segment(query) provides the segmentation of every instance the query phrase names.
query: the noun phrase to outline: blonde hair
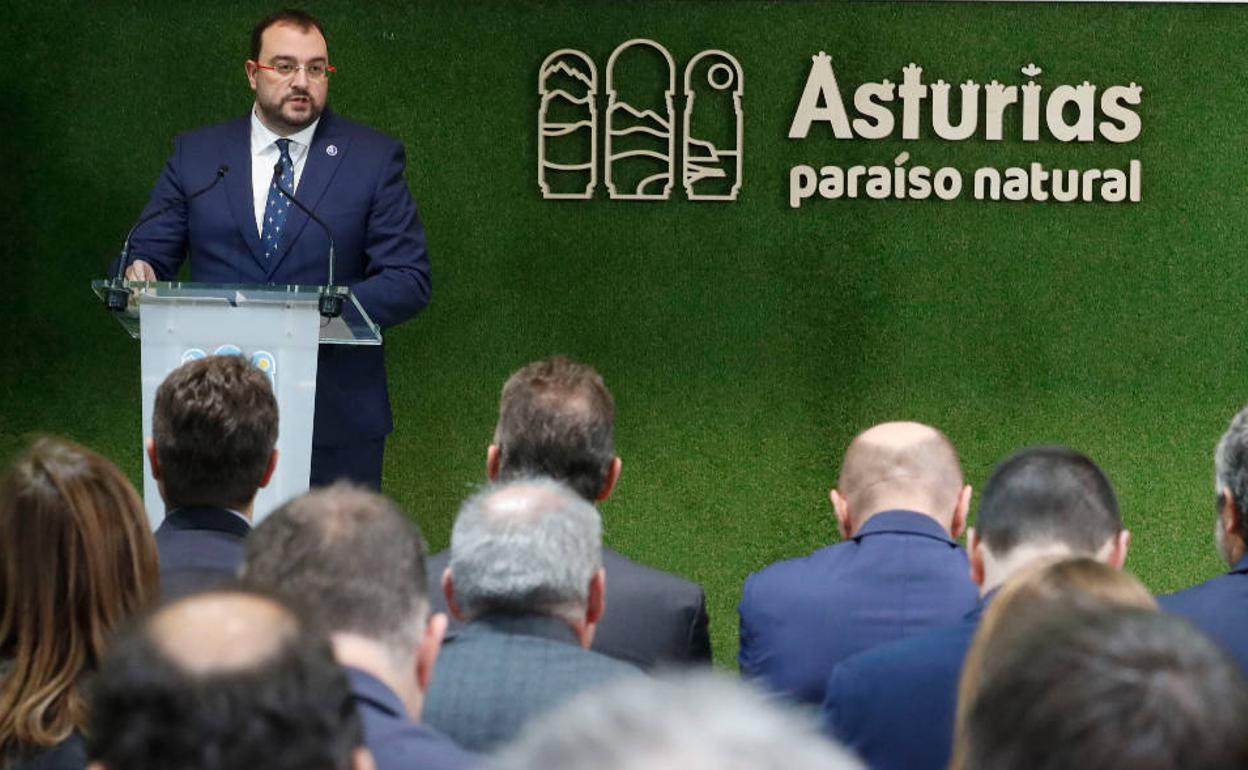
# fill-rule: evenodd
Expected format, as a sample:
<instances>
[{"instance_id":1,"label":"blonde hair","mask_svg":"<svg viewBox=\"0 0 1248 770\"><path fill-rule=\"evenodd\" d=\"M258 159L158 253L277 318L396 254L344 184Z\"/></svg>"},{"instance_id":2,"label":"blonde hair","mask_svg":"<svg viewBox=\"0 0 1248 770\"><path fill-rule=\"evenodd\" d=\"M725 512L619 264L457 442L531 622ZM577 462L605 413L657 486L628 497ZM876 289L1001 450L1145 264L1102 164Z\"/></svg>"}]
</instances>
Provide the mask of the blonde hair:
<instances>
[{"instance_id":1,"label":"blonde hair","mask_svg":"<svg viewBox=\"0 0 1248 770\"><path fill-rule=\"evenodd\" d=\"M60 438L37 439L0 478L0 666L0 757L22 748L53 746L84 725L86 717L81 680L94 669L110 633L123 619L137 611L157 595L159 575L157 552L140 497L125 476L108 460L84 447Z\"/></svg>"},{"instance_id":2,"label":"blonde hair","mask_svg":"<svg viewBox=\"0 0 1248 770\"><path fill-rule=\"evenodd\" d=\"M955 719L953 755L949 770L962 770L965 760L965 737L967 718L984 683L990 679L1006 653L1030 630L1062 610L1079 610L1093 612L1121 606L1157 610L1157 602L1140 581L1133 576L1088 557L1043 561L1025 570L1005 583L991 603L979 623L963 666L959 684Z\"/></svg>"}]
</instances>

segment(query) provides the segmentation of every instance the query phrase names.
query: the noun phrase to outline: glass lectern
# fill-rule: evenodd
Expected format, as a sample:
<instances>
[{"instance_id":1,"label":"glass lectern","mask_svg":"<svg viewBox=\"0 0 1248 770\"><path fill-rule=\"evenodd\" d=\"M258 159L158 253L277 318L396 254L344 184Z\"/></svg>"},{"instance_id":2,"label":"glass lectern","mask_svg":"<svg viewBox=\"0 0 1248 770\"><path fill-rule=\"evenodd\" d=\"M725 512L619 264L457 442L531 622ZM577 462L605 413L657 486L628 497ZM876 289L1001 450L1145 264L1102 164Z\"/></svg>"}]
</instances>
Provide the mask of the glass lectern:
<instances>
[{"instance_id":1,"label":"glass lectern","mask_svg":"<svg viewBox=\"0 0 1248 770\"><path fill-rule=\"evenodd\" d=\"M279 408L278 464L272 480L256 497L253 522L258 522L280 503L307 490L309 481L317 368L317 349L320 344L381 345L381 332L346 287L334 287L344 298L342 315L326 319L317 312L324 287L289 285L242 285L131 281L119 283L131 292L127 310L114 314L130 335L141 340L142 438L150 435L156 389L169 372L186 361L213 354L243 355L270 378ZM153 529L164 519L164 508L144 451L144 500ZM102 298L115 281L93 280L92 289Z\"/></svg>"}]
</instances>

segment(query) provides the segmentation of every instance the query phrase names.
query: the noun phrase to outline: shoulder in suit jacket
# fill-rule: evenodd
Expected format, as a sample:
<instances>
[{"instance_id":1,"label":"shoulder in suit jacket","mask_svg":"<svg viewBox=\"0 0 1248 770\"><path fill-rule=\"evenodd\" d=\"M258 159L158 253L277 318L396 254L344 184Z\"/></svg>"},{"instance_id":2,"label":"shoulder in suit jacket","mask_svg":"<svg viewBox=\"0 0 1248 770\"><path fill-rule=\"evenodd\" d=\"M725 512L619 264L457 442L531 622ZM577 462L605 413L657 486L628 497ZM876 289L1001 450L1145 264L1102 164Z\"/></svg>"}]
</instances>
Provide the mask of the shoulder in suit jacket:
<instances>
[{"instance_id":1,"label":"shoulder in suit jacket","mask_svg":"<svg viewBox=\"0 0 1248 770\"><path fill-rule=\"evenodd\" d=\"M87 765L86 749L82 735L75 730L64 740L52 747L28 750L21 750L5 756L0 756L0 767L4 770L83 770Z\"/></svg>"},{"instance_id":2,"label":"shoulder in suit jacket","mask_svg":"<svg viewBox=\"0 0 1248 770\"><path fill-rule=\"evenodd\" d=\"M149 261L160 280L171 280L189 255L192 281L213 283L322 285L326 282L329 241L325 232L300 209L291 208L277 256L266 260L256 224L251 180L250 115L239 119L190 131L175 138L174 149L154 188L144 216L207 185L224 165L230 172L213 190L141 226L131 241L131 258ZM405 151L399 142L379 132L340 117L325 108L317 126L295 196L327 222L336 242L336 284L349 285L373 320L385 328L407 319L426 306L432 289L423 228L405 180ZM392 428L382 347L325 345L320 348L314 423L314 443L328 445L348 443L385 436Z\"/></svg>"},{"instance_id":3,"label":"shoulder in suit jacket","mask_svg":"<svg viewBox=\"0 0 1248 770\"><path fill-rule=\"evenodd\" d=\"M663 571L640 564L605 546L602 550L606 581L606 611L596 630L592 650L648 670L660 665L709 665L711 658L708 617L703 589L695 583ZM445 598L440 589L441 576L448 564L450 554L448 549L428 557L426 564L430 585L431 603L435 612L446 612ZM462 626L452 619L449 635L453 637Z\"/></svg>"},{"instance_id":4,"label":"shoulder in suit jacket","mask_svg":"<svg viewBox=\"0 0 1248 770\"><path fill-rule=\"evenodd\" d=\"M525 724L577 694L623 676L641 675L638 669L623 662L580 647L572 630L563 620L536 615L514 616L489 615L466 624L454 638L445 642L437 662L437 671L426 694L423 717L426 723L451 737L458 744L473 751L490 752L514 738Z\"/></svg>"},{"instance_id":5,"label":"shoulder in suit jacket","mask_svg":"<svg viewBox=\"0 0 1248 770\"><path fill-rule=\"evenodd\" d=\"M1248 676L1248 555L1237 562L1228 573L1181 591L1157 598L1162 609L1186 618L1222 646L1236 661L1244 673Z\"/></svg>"},{"instance_id":6,"label":"shoulder in suit jacket","mask_svg":"<svg viewBox=\"0 0 1248 770\"><path fill-rule=\"evenodd\" d=\"M804 557L775 563L746 578L739 607L740 643L738 658L742 676L759 680L773 690L814 706L822 702L828 676L837 663L858 652L944 624L955 622L978 605L977 588L970 579L967 555L934 518L914 511L895 510L876 513L847 541L824 548Z\"/></svg>"},{"instance_id":7,"label":"shoulder in suit jacket","mask_svg":"<svg viewBox=\"0 0 1248 770\"><path fill-rule=\"evenodd\" d=\"M447 737L426 726L411 720L398 695L379 679L364 670L344 665L364 729L367 748L373 755L378 770L410 770L415 767L424 770L464 770L483 764L481 757L459 747Z\"/></svg>"},{"instance_id":8,"label":"shoulder in suit jacket","mask_svg":"<svg viewBox=\"0 0 1248 770\"><path fill-rule=\"evenodd\" d=\"M982 605L957 623L871 649L845 659L834 668L827 684L822 716L829 733L860 755L872 770L945 770L951 754L958 685L963 663L982 612Z\"/></svg>"},{"instance_id":9,"label":"shoulder in suit jacket","mask_svg":"<svg viewBox=\"0 0 1248 770\"><path fill-rule=\"evenodd\" d=\"M169 512L156 531L155 536L160 563L162 597L165 601L231 581L235 577L243 558L245 540L251 528L243 518L230 510L210 507L187 507Z\"/></svg>"}]
</instances>

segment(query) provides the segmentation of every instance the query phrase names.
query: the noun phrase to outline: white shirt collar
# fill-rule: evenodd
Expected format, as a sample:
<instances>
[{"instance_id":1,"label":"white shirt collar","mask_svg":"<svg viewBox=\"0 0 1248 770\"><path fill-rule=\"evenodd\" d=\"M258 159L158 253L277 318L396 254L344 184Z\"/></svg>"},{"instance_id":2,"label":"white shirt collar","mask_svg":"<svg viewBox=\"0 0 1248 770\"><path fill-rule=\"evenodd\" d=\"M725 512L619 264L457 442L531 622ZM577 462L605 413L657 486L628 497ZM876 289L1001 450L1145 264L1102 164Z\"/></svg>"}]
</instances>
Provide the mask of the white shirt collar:
<instances>
[{"instance_id":1,"label":"white shirt collar","mask_svg":"<svg viewBox=\"0 0 1248 770\"><path fill-rule=\"evenodd\" d=\"M254 156L274 145L276 141L282 137L269 129L259 118L254 105L251 114L251 151ZM319 122L320 116L307 127L295 133L285 137L300 148L309 148Z\"/></svg>"}]
</instances>

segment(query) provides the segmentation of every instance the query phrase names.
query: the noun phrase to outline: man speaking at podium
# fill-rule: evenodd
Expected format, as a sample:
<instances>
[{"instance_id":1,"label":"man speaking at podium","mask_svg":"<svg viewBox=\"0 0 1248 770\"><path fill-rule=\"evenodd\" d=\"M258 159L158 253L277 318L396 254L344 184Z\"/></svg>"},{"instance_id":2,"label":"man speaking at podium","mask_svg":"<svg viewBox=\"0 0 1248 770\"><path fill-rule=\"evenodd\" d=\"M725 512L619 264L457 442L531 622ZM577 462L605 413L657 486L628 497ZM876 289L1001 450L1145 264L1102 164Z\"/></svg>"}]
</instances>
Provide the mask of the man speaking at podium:
<instances>
[{"instance_id":1,"label":"man speaking at podium","mask_svg":"<svg viewBox=\"0 0 1248 770\"><path fill-rule=\"evenodd\" d=\"M325 222L336 246L335 284L349 286L373 321L386 328L412 317L428 303L431 289L429 264L422 225L404 177L405 153L399 141L333 114L326 106L331 66L320 21L301 11L283 10L264 18L253 30L246 74L256 100L248 116L179 135L143 215L180 203L134 232L125 277L131 280L172 280L188 254L192 281L212 283L321 285L326 282L330 241L326 230L289 199L292 194ZM379 490L385 437L393 429L382 347L325 345L319 351L310 484L322 487L341 477Z\"/></svg>"}]
</instances>

